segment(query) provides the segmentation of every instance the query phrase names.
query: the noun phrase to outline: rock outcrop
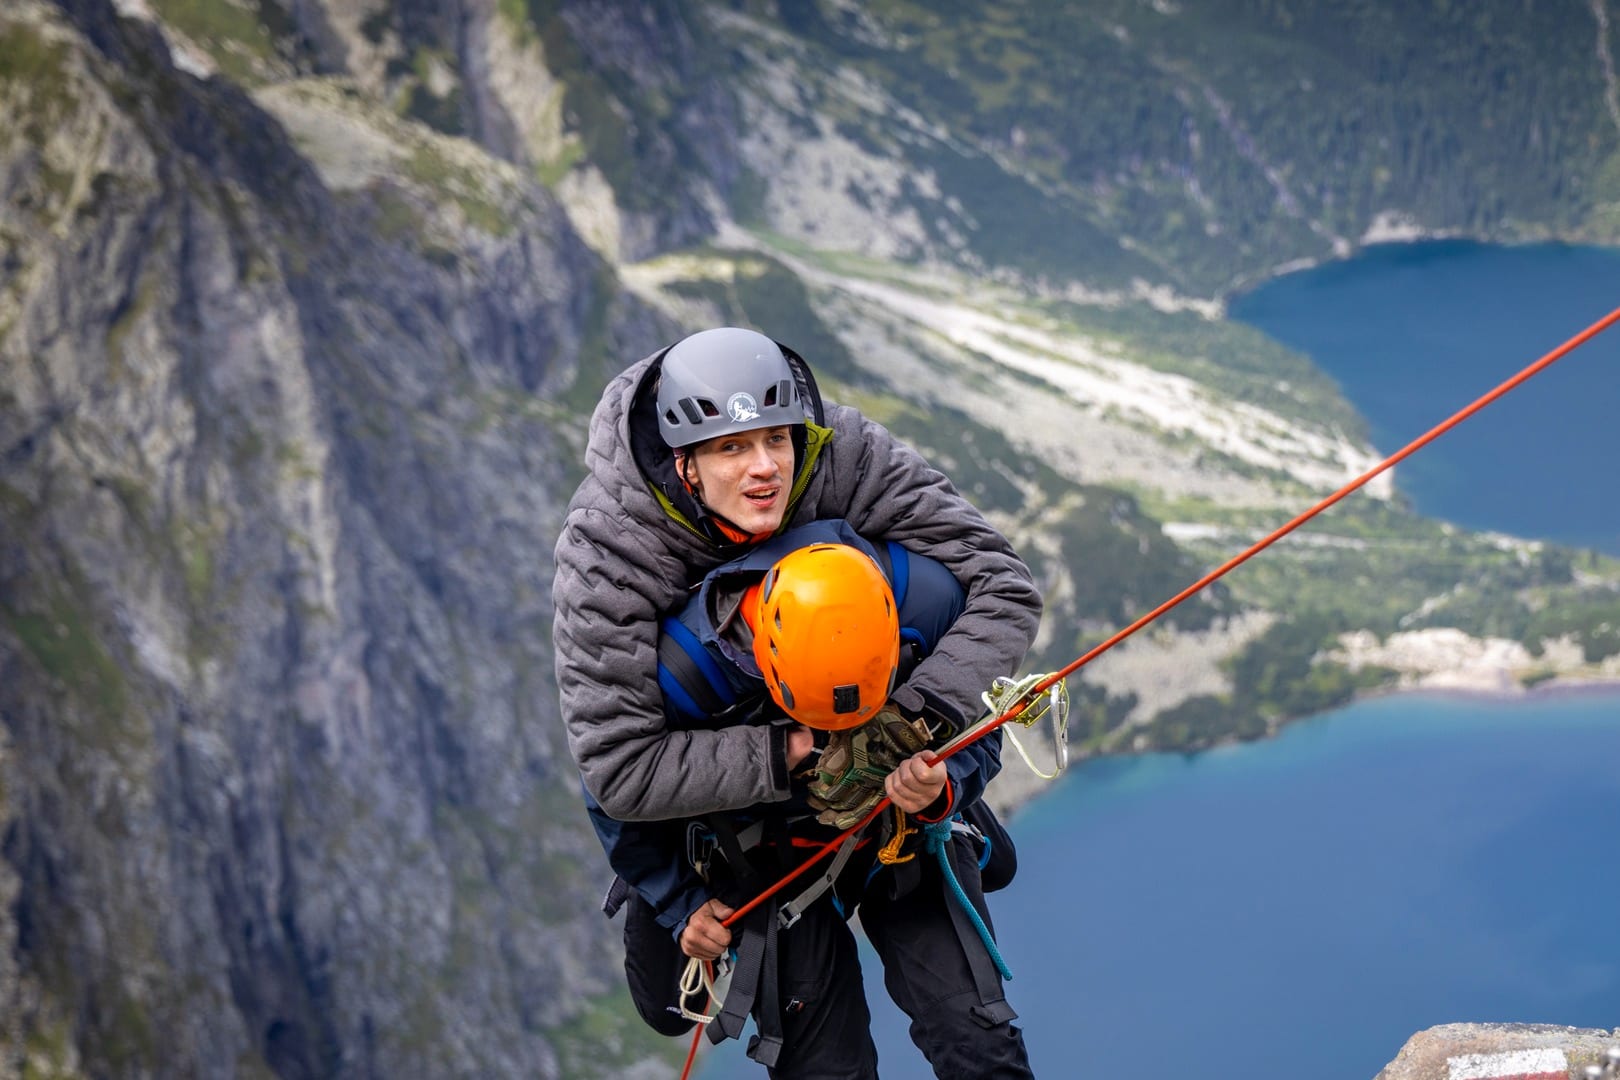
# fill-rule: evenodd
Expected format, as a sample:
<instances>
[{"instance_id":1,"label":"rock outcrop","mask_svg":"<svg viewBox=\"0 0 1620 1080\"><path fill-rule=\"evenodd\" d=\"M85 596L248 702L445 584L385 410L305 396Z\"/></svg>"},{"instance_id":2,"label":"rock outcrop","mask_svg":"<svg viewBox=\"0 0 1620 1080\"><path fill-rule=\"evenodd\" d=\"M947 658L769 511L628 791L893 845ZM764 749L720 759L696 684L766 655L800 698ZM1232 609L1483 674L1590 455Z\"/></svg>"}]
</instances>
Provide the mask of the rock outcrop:
<instances>
[{"instance_id":1,"label":"rock outcrop","mask_svg":"<svg viewBox=\"0 0 1620 1080\"><path fill-rule=\"evenodd\" d=\"M1414 1034L1395 1059L1378 1074L1375 1080L1609 1080L1620 1075L1620 1028L1611 1031L1533 1024L1448 1024Z\"/></svg>"}]
</instances>

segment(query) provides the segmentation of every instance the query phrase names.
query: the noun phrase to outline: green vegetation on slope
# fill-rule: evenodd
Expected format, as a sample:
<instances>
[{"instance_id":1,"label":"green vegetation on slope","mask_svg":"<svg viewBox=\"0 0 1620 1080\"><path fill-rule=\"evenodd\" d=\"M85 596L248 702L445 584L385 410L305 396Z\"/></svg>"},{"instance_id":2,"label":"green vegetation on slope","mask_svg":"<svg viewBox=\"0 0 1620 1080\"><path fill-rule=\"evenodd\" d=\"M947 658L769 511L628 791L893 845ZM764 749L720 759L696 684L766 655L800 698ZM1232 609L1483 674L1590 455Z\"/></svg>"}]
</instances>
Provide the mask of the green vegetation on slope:
<instances>
[{"instance_id":1,"label":"green vegetation on slope","mask_svg":"<svg viewBox=\"0 0 1620 1080\"><path fill-rule=\"evenodd\" d=\"M1337 634L1349 628L1340 614L1313 610L1285 616L1225 665L1235 689L1228 695L1197 695L1159 714L1140 731L1152 749L1199 750L1225 741L1255 739L1273 733L1281 723L1347 704L1358 691L1375 688L1389 680L1391 673L1373 666L1354 672L1341 663L1320 660L1318 653L1332 645Z\"/></svg>"},{"instance_id":2,"label":"green vegetation on slope","mask_svg":"<svg viewBox=\"0 0 1620 1080\"><path fill-rule=\"evenodd\" d=\"M950 216L982 225L969 233L974 251L995 263L1095 282L1116 281L1134 265L1156 267L1155 279L1204 294L1232 289L1284 262L1332 254L1335 237L1355 242L1381 212L1398 211L1432 227L1485 236L1583 235L1614 240L1620 179L1601 66L1591 59L1597 24L1585 5L1526 6L1513 0L1410 4L1365 0L1342 4L1232 0L1196 5L1150 5L1130 0L1018 0L989 8L961 1L882 0L858 10L805 3L781 5L785 27L825 50L827 67L847 63L953 135L951 152L932 142L914 152L915 163L934 167L961 205ZM925 222L941 216L943 199L918 209Z\"/></svg>"}]
</instances>

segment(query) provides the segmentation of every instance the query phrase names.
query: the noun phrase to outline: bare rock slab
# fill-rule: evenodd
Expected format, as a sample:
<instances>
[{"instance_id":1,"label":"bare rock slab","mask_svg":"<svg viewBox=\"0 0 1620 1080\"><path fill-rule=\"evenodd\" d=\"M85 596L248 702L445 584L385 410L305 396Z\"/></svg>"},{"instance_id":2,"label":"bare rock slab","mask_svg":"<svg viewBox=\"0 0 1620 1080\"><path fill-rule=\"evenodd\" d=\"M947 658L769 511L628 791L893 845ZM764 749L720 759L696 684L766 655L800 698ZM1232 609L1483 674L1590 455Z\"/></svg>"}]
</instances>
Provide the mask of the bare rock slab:
<instances>
[{"instance_id":1,"label":"bare rock slab","mask_svg":"<svg viewBox=\"0 0 1620 1080\"><path fill-rule=\"evenodd\" d=\"M1454 1024L1432 1027L1413 1036L1374 1080L1585 1080L1587 1076L1620 1077L1609 1051L1620 1046L1620 1029L1610 1030L1531 1024Z\"/></svg>"}]
</instances>

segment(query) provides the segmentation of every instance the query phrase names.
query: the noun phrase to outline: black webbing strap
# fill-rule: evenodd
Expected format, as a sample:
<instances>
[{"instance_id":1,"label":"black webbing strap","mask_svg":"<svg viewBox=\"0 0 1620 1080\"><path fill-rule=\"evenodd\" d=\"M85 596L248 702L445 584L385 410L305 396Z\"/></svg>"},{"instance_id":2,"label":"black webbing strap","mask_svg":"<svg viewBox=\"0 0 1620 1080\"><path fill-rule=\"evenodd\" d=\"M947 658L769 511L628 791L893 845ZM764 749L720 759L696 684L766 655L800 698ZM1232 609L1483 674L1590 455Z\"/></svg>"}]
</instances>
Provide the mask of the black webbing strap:
<instances>
[{"instance_id":1,"label":"black webbing strap","mask_svg":"<svg viewBox=\"0 0 1620 1080\"><path fill-rule=\"evenodd\" d=\"M766 905L765 928L766 941L758 991L759 1003L756 1020L756 1033L750 1040L747 1051L749 1057L768 1069L774 1069L783 1049L784 1039L779 991L778 960L778 920L776 906L774 900Z\"/></svg>"},{"instance_id":2,"label":"black webbing strap","mask_svg":"<svg viewBox=\"0 0 1620 1080\"><path fill-rule=\"evenodd\" d=\"M757 997L760 1006L756 1023L759 1032L749 1041L748 1056L768 1068L773 1068L781 1052L783 1042L778 991L776 906L772 900L749 914L740 927L740 938L731 981L721 1010L708 1026L708 1039L713 1043L740 1036Z\"/></svg>"},{"instance_id":3,"label":"black webbing strap","mask_svg":"<svg viewBox=\"0 0 1620 1080\"><path fill-rule=\"evenodd\" d=\"M749 1041L748 1056L768 1068L774 1067L783 1045L778 978L778 935L779 917L777 901L773 898L751 912L737 928L737 959L721 1011L708 1026L708 1038L715 1043L739 1036L757 998L759 1004L756 1020L757 1034ZM769 821L763 829L751 827L739 834L722 813L705 816L736 883L745 894L756 895L763 892L767 883L745 855L745 848L755 848L768 835L779 842L785 840L782 822Z\"/></svg>"},{"instance_id":4,"label":"black webbing strap","mask_svg":"<svg viewBox=\"0 0 1620 1080\"><path fill-rule=\"evenodd\" d=\"M602 910L609 919L613 918L630 896L631 889L627 882L620 876L615 876L603 897Z\"/></svg>"},{"instance_id":5,"label":"black webbing strap","mask_svg":"<svg viewBox=\"0 0 1620 1080\"><path fill-rule=\"evenodd\" d=\"M949 910L954 928L970 968L980 1002L970 1009L977 1023L988 1029L1016 1019L1018 1015L1006 1001L999 973L991 956L972 921L951 892L949 885L942 880L941 884L945 894L945 906ZM955 856L956 846L953 842L951 856Z\"/></svg>"},{"instance_id":6,"label":"black webbing strap","mask_svg":"<svg viewBox=\"0 0 1620 1080\"><path fill-rule=\"evenodd\" d=\"M761 842L769 826L758 827L750 826L739 832L724 813L706 814L703 819L714 836L724 858L732 879L744 895L753 896L763 891L767 883L745 855L745 848L753 848Z\"/></svg>"}]
</instances>

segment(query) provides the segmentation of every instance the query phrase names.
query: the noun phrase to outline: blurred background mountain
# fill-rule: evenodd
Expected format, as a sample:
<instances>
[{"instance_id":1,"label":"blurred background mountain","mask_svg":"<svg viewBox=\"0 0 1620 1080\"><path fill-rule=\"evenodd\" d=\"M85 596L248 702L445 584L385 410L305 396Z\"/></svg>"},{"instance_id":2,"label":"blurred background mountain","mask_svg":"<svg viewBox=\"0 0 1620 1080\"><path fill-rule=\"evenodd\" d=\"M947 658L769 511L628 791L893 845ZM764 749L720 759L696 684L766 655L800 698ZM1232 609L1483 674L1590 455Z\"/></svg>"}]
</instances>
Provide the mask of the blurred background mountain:
<instances>
[{"instance_id":1,"label":"blurred background mountain","mask_svg":"<svg viewBox=\"0 0 1620 1080\"><path fill-rule=\"evenodd\" d=\"M1613 60L1615 3L1267 0L956 3L721 0L8 0L0 14L0 964L0 1076L660 1076L672 1049L644 1032L619 990L617 930L596 907L606 868L585 821L557 715L549 638L551 545L582 463L585 420L611 374L687 331L724 322L758 326L807 355L831 398L856 404L920 447L1020 544L1049 597L1033 669L1058 667L1379 459L1355 410L1309 361L1224 316L1228 297L1277 273L1401 237L1620 242L1620 103ZM1525 679L1620 670L1620 566L1593 553L1470 533L1414 514L1385 480L1074 680L1078 750L1198 747L1249 737L1406 677L1399 665L1355 663L1355 645L1427 628L1521 644Z\"/></svg>"}]
</instances>

